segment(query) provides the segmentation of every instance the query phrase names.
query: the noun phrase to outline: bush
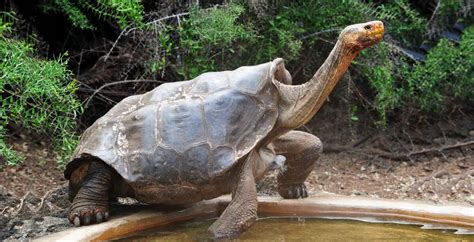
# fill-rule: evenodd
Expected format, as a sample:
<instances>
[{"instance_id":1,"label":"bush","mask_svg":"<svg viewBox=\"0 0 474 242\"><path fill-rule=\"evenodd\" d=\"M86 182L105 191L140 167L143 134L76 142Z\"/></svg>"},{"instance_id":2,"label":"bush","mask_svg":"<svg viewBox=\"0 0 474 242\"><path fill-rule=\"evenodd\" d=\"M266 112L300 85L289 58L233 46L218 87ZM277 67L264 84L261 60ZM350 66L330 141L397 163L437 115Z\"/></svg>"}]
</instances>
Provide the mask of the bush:
<instances>
[{"instance_id":1,"label":"bush","mask_svg":"<svg viewBox=\"0 0 474 242\"><path fill-rule=\"evenodd\" d=\"M447 103L445 99L449 97L451 100L456 99L461 103L470 102L474 101L474 91L471 90L474 85L474 26L465 31L459 44L457 45L445 39L441 39L434 48L431 49L423 62L411 64L407 58L398 56L388 46L383 44L375 48L377 50L375 55L370 58L370 65L363 67L363 72L364 76L375 90L376 95L374 105L380 115L382 124L386 123L386 114L397 108L403 108L405 104L409 104L413 107L426 112L438 112L442 110L443 105Z\"/></svg>"},{"instance_id":2,"label":"bush","mask_svg":"<svg viewBox=\"0 0 474 242\"><path fill-rule=\"evenodd\" d=\"M0 155L7 159L8 164L15 164L21 159L4 143L5 127L10 123L18 123L28 130L39 133L51 138L58 154L64 158L71 153L78 138L74 135L75 123L74 119L81 111L81 104L74 96L77 86L74 81L67 81L71 73L66 67L65 57L60 57L56 60L45 60L35 57L33 45L27 42L6 37L12 31L9 24L2 20L0 34L0 78Z\"/></svg>"},{"instance_id":3,"label":"bush","mask_svg":"<svg viewBox=\"0 0 474 242\"><path fill-rule=\"evenodd\" d=\"M202 10L194 6L190 12L190 16L184 21L179 29L179 47L181 50L183 58L183 65L178 66L178 72L189 79L195 77L204 72L213 71L217 70L216 61L223 62L227 65L231 64L227 57L231 56L240 50L236 43L239 42L254 43L257 33L250 27L236 21L245 10L242 6L234 4L230 4L226 7L222 8L215 8L208 10Z\"/></svg>"},{"instance_id":4,"label":"bush","mask_svg":"<svg viewBox=\"0 0 474 242\"><path fill-rule=\"evenodd\" d=\"M143 6L139 0L101 0L93 1L81 0L77 1L67 0L48 0L41 6L45 12L60 12L67 16L73 26L82 29L94 30L95 26L90 21L86 13L90 11L96 16L102 19L110 19L116 21L120 28L124 28L131 23L141 24L144 10Z\"/></svg>"},{"instance_id":5,"label":"bush","mask_svg":"<svg viewBox=\"0 0 474 242\"><path fill-rule=\"evenodd\" d=\"M141 32L137 35L128 33L135 36L142 36L137 44L127 45L134 47L133 53L143 53L148 75L154 76L159 71L164 79L190 79L204 72L228 69L270 61L277 57L282 57L290 61L289 68L296 64L307 79L313 73L315 64L320 63L325 59L334 39L345 26L376 19L384 21L386 25L386 34L383 42L362 53L352 65L354 78L371 88L364 99L372 102L370 106L379 114L380 124L386 124L388 114L398 108L408 107L425 111L439 110L448 96L453 97L460 101L472 100L472 92L467 91L472 83L472 66L459 63L472 63L472 30L467 30L459 46L446 40L440 41L421 64L411 59L401 50L416 48L426 36L429 28L427 18L419 13L408 0L376 1L347 0L343 1L321 0L292 0L273 15L257 19L253 19L243 6L233 3L209 9L201 9L195 6L186 14L181 14L179 19L169 18L165 21L151 23L144 29L134 29ZM435 23L448 21L447 15L454 16L463 15L453 12L463 8L460 0L446 0L441 3ZM164 77L165 70L181 74L180 78L174 75L169 78Z\"/></svg>"},{"instance_id":6,"label":"bush","mask_svg":"<svg viewBox=\"0 0 474 242\"><path fill-rule=\"evenodd\" d=\"M430 111L439 111L445 97L453 97L458 98L462 101L474 101L474 92L472 88L474 87L474 27L470 27L463 35L459 45L455 45L446 39L442 39L434 48L430 50L425 61L414 66L414 68L407 73L406 77L408 84L408 97L413 97L423 110Z\"/></svg>"}]
</instances>

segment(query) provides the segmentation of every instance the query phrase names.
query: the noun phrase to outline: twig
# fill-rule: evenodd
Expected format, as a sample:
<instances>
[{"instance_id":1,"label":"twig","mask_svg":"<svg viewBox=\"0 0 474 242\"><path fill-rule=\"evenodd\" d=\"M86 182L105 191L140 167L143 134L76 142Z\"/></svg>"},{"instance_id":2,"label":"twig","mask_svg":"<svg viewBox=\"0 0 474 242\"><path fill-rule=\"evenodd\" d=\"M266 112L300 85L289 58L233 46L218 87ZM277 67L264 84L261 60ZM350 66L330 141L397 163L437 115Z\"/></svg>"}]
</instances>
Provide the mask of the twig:
<instances>
[{"instance_id":1,"label":"twig","mask_svg":"<svg viewBox=\"0 0 474 242\"><path fill-rule=\"evenodd\" d=\"M324 33L340 31L343 28L336 28L332 29L329 29L313 33L300 37L299 40L303 40L308 38L311 37L319 35Z\"/></svg>"},{"instance_id":2,"label":"twig","mask_svg":"<svg viewBox=\"0 0 474 242\"><path fill-rule=\"evenodd\" d=\"M101 86L100 88L96 89L88 99L84 107L85 108L87 108L94 97L97 94L103 89L110 86L129 83L147 82L156 83L160 83L160 84L164 83L163 81L153 80L122 80L124 81L120 81L108 83Z\"/></svg>"},{"instance_id":3,"label":"twig","mask_svg":"<svg viewBox=\"0 0 474 242\"><path fill-rule=\"evenodd\" d=\"M436 178L440 178L445 175L447 175L449 174L446 170L445 168L441 168L439 169L427 176L422 179L421 179L416 182L411 186L410 191L413 193L417 192L419 188L425 184L427 182Z\"/></svg>"},{"instance_id":4,"label":"twig","mask_svg":"<svg viewBox=\"0 0 474 242\"><path fill-rule=\"evenodd\" d=\"M324 152L350 152L359 153L367 155L372 155L370 156L376 155L380 157L395 160L411 160L411 156L429 153L433 152L442 153L442 151L472 145L474 145L474 139L473 141L461 142L451 145L447 145L436 148L424 149L413 151L406 153L397 153L387 152L376 149L355 149L350 146L329 146L326 148L324 148Z\"/></svg>"},{"instance_id":5,"label":"twig","mask_svg":"<svg viewBox=\"0 0 474 242\"><path fill-rule=\"evenodd\" d=\"M394 134L394 136L399 144L408 152L410 152L410 149L409 149L405 146L403 142L401 142L400 137L399 139L398 135ZM414 163L413 159L409 156L407 156L411 163Z\"/></svg>"},{"instance_id":6,"label":"twig","mask_svg":"<svg viewBox=\"0 0 474 242\"><path fill-rule=\"evenodd\" d=\"M154 20L150 22L147 22L146 25L150 25L158 23L160 23L165 20L167 20L173 18L178 18L178 20L181 16L185 16L190 15L190 12L184 12L182 13L176 14L167 16ZM137 28L132 28L126 33L128 33Z\"/></svg>"},{"instance_id":7,"label":"twig","mask_svg":"<svg viewBox=\"0 0 474 242\"><path fill-rule=\"evenodd\" d=\"M110 91L102 90L101 93L107 95L111 96L124 97L129 96L132 94L128 92L116 91ZM79 92L87 93L91 93L92 94L97 89L89 88L84 88L82 87L77 90ZM109 101L114 101L112 100L111 100ZM100 95L99 93L98 95Z\"/></svg>"},{"instance_id":8,"label":"twig","mask_svg":"<svg viewBox=\"0 0 474 242\"><path fill-rule=\"evenodd\" d=\"M52 190L50 190L46 192L41 199L41 201L39 205L37 206L36 211L37 212L41 210L44 205L44 203L48 195L49 196L51 194Z\"/></svg>"},{"instance_id":9,"label":"twig","mask_svg":"<svg viewBox=\"0 0 474 242\"><path fill-rule=\"evenodd\" d=\"M115 48L118 43L118 42L121 38L123 36L124 32L128 27L129 26L125 27L123 31L121 31L121 32L117 38L112 45L112 46L109 50L107 54L105 56L104 61L107 61L108 58L112 52Z\"/></svg>"},{"instance_id":10,"label":"twig","mask_svg":"<svg viewBox=\"0 0 474 242\"><path fill-rule=\"evenodd\" d=\"M85 86L87 89L92 90L96 90L93 88L89 85L85 83L78 80L76 80L81 86ZM98 96L99 96L104 99L104 100L109 102L112 103L117 103L115 102L106 96L103 95L99 93ZM83 88L82 88L83 90L85 89ZM80 87L79 89L81 89Z\"/></svg>"},{"instance_id":11,"label":"twig","mask_svg":"<svg viewBox=\"0 0 474 242\"><path fill-rule=\"evenodd\" d=\"M29 190L20 200L20 205L19 203L18 209L15 209L17 210L13 213L15 216L19 214L24 205L24 203L27 198L31 193Z\"/></svg>"},{"instance_id":12,"label":"twig","mask_svg":"<svg viewBox=\"0 0 474 242\"><path fill-rule=\"evenodd\" d=\"M411 59L413 61L417 63L419 63L419 60L414 57L413 55L409 53L404 49L403 48L391 43L387 41L385 43L391 48L400 53Z\"/></svg>"},{"instance_id":13,"label":"twig","mask_svg":"<svg viewBox=\"0 0 474 242\"><path fill-rule=\"evenodd\" d=\"M435 32L434 29L436 27L432 26L435 25L435 17L436 17L441 6L441 0L438 0L436 4L436 6L429 20L427 25L429 29L428 34L430 38L432 37Z\"/></svg>"},{"instance_id":14,"label":"twig","mask_svg":"<svg viewBox=\"0 0 474 242\"><path fill-rule=\"evenodd\" d=\"M9 207L5 207L0 213L0 215L3 215L4 213Z\"/></svg>"},{"instance_id":15,"label":"twig","mask_svg":"<svg viewBox=\"0 0 474 242\"><path fill-rule=\"evenodd\" d=\"M434 20L434 19L438 12L440 7L441 7L441 0L438 0L435 8L429 20L427 25L430 26Z\"/></svg>"},{"instance_id":16,"label":"twig","mask_svg":"<svg viewBox=\"0 0 474 242\"><path fill-rule=\"evenodd\" d=\"M159 18L149 22L145 23L145 25L155 25L160 24L164 21L169 19L176 18L178 19L178 25L181 25L181 17L186 16L192 14L189 12L182 12L184 13L180 13L167 16ZM106 55L104 61L107 61L108 58L117 45L119 40L124 36L126 36L137 29L136 27L131 28L129 27L133 25L127 25L121 32ZM220 5L214 5L214 6L210 8L204 9L201 11L206 11L220 7L227 6L227 4L224 4Z\"/></svg>"},{"instance_id":17,"label":"twig","mask_svg":"<svg viewBox=\"0 0 474 242\"><path fill-rule=\"evenodd\" d=\"M132 28L128 28L132 25L128 25L130 26L125 27L121 32L106 55L105 56L104 61L107 61L108 58L112 52L115 48L118 43L118 42L123 36L127 36L131 32L136 30L137 29L136 27ZM185 16L190 14L189 12L186 12L182 13L166 16L146 23L145 25L156 25L156 24L169 19L178 17L179 18L181 16Z\"/></svg>"}]
</instances>

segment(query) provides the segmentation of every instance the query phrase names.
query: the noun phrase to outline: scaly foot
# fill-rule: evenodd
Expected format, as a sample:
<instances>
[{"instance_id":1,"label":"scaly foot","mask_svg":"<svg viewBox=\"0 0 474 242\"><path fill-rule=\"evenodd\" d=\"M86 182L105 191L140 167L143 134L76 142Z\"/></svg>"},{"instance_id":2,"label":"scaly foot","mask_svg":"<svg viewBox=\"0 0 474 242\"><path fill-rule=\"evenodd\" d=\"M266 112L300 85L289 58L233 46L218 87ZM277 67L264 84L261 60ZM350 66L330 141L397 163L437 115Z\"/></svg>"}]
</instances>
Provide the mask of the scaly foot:
<instances>
[{"instance_id":1,"label":"scaly foot","mask_svg":"<svg viewBox=\"0 0 474 242\"><path fill-rule=\"evenodd\" d=\"M286 199L291 199L304 198L308 197L308 192L307 194L306 186L303 184L298 184L300 185L295 185L285 186L281 185L278 187L278 191L281 196Z\"/></svg>"},{"instance_id":2,"label":"scaly foot","mask_svg":"<svg viewBox=\"0 0 474 242\"><path fill-rule=\"evenodd\" d=\"M74 208L74 206L72 206L73 208L70 212L68 216L69 221L76 226L87 225L96 223L100 223L108 220L109 214L108 208L104 206L83 206Z\"/></svg>"}]
</instances>

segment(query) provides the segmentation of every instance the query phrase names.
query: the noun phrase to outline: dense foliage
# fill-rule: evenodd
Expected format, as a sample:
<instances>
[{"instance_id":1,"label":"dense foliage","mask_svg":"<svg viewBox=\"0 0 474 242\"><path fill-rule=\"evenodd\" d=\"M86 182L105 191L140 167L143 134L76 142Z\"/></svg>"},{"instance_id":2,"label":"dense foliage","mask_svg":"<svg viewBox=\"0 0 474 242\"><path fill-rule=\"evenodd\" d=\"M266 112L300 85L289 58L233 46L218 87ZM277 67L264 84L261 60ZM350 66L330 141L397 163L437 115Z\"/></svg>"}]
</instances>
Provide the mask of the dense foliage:
<instances>
[{"instance_id":1,"label":"dense foliage","mask_svg":"<svg viewBox=\"0 0 474 242\"><path fill-rule=\"evenodd\" d=\"M41 6L45 12L60 12L66 16L72 24L72 25L81 29L95 30L95 26L91 22L86 13L88 11L93 13L93 16L103 19L112 19L122 28L123 28L132 23L140 24L142 20L144 12L143 6L139 0L101 0L93 1L81 0L77 1L67 0L49 0L44 2Z\"/></svg>"},{"instance_id":2,"label":"dense foliage","mask_svg":"<svg viewBox=\"0 0 474 242\"><path fill-rule=\"evenodd\" d=\"M52 137L52 141L60 156L69 154L75 147L77 138L74 134L75 124L74 118L81 112L81 103L73 96L77 86L75 82L66 80L71 74L67 68L63 57L53 60L45 60L35 56L34 47L30 42L6 37L12 32L11 23L2 21L0 23L0 76L0 156L4 156L8 164L16 164L21 158L4 142L5 128L10 123L20 124L26 129Z\"/></svg>"},{"instance_id":3,"label":"dense foliage","mask_svg":"<svg viewBox=\"0 0 474 242\"><path fill-rule=\"evenodd\" d=\"M468 87L473 84L472 71L473 48L472 41L472 28L467 29L459 45L442 38L427 55L425 61L412 60L404 50L421 44L428 27L428 20L410 6L408 0L397 0L379 4L357 0L341 1L321 0L323 1L292 1L274 16L269 17L262 22L256 22L247 16L241 6L233 4L224 7L201 10L193 8L190 15L186 17L179 27L167 25L155 26L161 30L164 26L168 29L179 28L179 39L174 41L168 36L169 32L161 32L160 38L167 38L168 55L160 57L162 68L169 67L175 68L188 79L192 78L201 73L212 70L233 68L243 65L257 64L271 60L278 56L291 61L302 59L310 53L322 56L318 59L324 58L328 54L314 49L314 45L324 45L321 41L327 42L334 39L342 28L350 24L376 19L383 20L386 24L386 34L385 41L362 54L355 66L356 72L361 74L362 83L367 80L376 93L371 106L378 112L381 125L387 122L387 113L406 105L425 111L439 111L447 97L453 97L462 102L473 101L473 91ZM439 19L447 19L446 15L452 17L460 14L461 1L444 1L439 10ZM172 58L177 54L185 60L181 63ZM179 49L172 56L172 49ZM304 66L310 63L297 63Z\"/></svg>"},{"instance_id":4,"label":"dense foliage","mask_svg":"<svg viewBox=\"0 0 474 242\"><path fill-rule=\"evenodd\" d=\"M221 5L204 4L193 6L177 1L167 1L181 7L162 15L165 4L134 0L101 0L95 1L47 0L38 4L43 14L54 14L64 16L76 32L99 34L111 28L118 39L99 40L94 38L90 43L103 42L111 50L99 56L87 57L102 65L86 64L87 68L93 69L97 66L107 66L108 60L115 69L109 72L98 69L98 73L115 73L118 68L124 69L120 79L162 79L168 81L191 79L203 72L228 69L270 61L277 57L285 57L289 68L299 74L299 78L306 80L326 57L341 29L348 25L377 19L383 20L386 26L386 34L383 42L362 53L351 67L350 74L354 83L364 90L364 106L368 112L374 111L380 124L385 125L396 110L408 108L426 113L443 110L453 103L465 105L474 101L473 80L474 52L474 27L466 28L459 42L440 37L442 30L450 28L456 21L467 26L472 25L472 13L462 0L442 0L430 14L420 12L410 0L376 1L348 0L340 1L325 0L267 1L280 6L267 15L254 14L243 1L221 1ZM70 50L66 48L57 53L80 52L79 66L68 66L66 54L49 60L35 52L37 41L34 36L26 40L14 38L11 22L4 19L0 24L0 94L0 155L10 163L16 163L20 158L4 143L7 124L20 124L29 131L50 135L60 154L68 155L74 147L76 141L74 120L82 108L74 93L80 85L73 81L71 70L81 69L83 49ZM412 57L407 50L419 50L420 43L433 46L420 60ZM356 121L361 104L355 103L351 109L352 120ZM80 83L81 87L86 87L93 91L100 87ZM134 86L133 90L143 91L147 89ZM88 53L98 46L92 46Z\"/></svg>"}]
</instances>

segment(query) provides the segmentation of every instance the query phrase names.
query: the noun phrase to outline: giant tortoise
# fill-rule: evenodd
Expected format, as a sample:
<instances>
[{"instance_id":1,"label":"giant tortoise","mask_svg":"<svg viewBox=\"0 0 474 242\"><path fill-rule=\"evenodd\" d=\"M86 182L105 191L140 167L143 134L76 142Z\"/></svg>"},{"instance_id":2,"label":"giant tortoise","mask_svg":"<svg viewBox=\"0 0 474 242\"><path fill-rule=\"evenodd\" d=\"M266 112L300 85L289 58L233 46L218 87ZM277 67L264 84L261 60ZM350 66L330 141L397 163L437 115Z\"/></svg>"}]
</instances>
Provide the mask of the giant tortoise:
<instances>
[{"instance_id":1,"label":"giant tortoise","mask_svg":"<svg viewBox=\"0 0 474 242\"><path fill-rule=\"evenodd\" d=\"M230 71L204 73L192 80L164 84L145 94L130 96L119 103L84 132L70 163L66 167L65 176L69 181L71 206L68 218L74 225L84 225L106 221L109 215L109 201L117 197L132 197L144 203L171 205L193 203L231 193L233 198L223 213L207 231L214 238L235 236L248 228L257 217L257 194L255 181L261 178L268 169L276 164L285 162L278 177L278 192L284 198L294 199L308 197L304 182L322 151L321 141L312 134L293 130L308 122L317 112L358 53L381 40L384 30L383 24L380 20L348 26L342 31L332 52L310 81L300 85L294 85L282 59L254 66L246 66Z\"/></svg>"}]
</instances>

